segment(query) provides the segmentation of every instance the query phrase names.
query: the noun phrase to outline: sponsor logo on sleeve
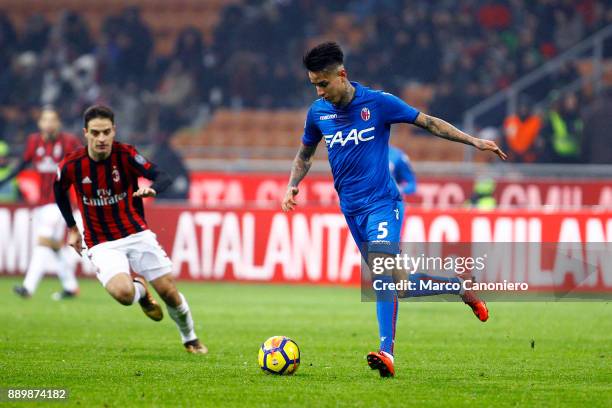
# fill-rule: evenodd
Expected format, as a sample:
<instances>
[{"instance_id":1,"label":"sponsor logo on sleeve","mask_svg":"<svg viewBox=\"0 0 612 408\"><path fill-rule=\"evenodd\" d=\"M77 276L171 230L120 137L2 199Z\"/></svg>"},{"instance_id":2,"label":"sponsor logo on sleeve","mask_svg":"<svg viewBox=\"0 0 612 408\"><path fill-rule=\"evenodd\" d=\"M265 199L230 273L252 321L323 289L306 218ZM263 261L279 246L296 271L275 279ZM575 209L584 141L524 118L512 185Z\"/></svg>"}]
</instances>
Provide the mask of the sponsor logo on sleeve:
<instances>
[{"instance_id":1,"label":"sponsor logo on sleeve","mask_svg":"<svg viewBox=\"0 0 612 408\"><path fill-rule=\"evenodd\" d=\"M319 118L321 121L335 119L337 118L337 114L329 114L327 115L323 115Z\"/></svg>"},{"instance_id":2,"label":"sponsor logo on sleeve","mask_svg":"<svg viewBox=\"0 0 612 408\"><path fill-rule=\"evenodd\" d=\"M136 154L135 157L135 161L139 164L143 166L147 163L147 161L142 155L138 154Z\"/></svg>"}]
</instances>

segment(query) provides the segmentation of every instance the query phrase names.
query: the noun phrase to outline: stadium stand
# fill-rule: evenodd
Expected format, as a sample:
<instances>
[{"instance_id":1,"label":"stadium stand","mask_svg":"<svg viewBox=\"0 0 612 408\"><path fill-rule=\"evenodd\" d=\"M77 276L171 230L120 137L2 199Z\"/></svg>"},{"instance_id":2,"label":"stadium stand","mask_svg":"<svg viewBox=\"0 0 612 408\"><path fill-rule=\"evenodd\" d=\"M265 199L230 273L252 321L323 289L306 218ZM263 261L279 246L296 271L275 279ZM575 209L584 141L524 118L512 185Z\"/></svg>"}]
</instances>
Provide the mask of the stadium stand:
<instances>
[{"instance_id":1,"label":"stadium stand","mask_svg":"<svg viewBox=\"0 0 612 408\"><path fill-rule=\"evenodd\" d=\"M32 126L40 105L49 103L59 106L68 130L78 130L81 110L93 101L113 104L123 125L123 138L139 145L147 144L159 133L176 133L172 144L190 158L224 157L288 159L299 142L304 110L314 97L301 66L301 53L308 47L324 39L334 38L347 49L347 64L351 77L367 85L396 93L415 106L460 125L464 111L500 91L584 39L612 23L612 15L602 0L488 1L437 2L434 8L429 1L342 1L318 4L307 0L270 1L256 0L183 0L168 2L161 0L112 0L102 3L90 0L58 0L53 2L0 0L0 63L11 68L0 73L0 86L9 91L0 96L0 135L18 146ZM410 150L413 160L464 160L463 148L433 140L408 127L397 128L397 144ZM530 88L531 98L541 100L556 86L593 73L593 57L587 54L574 59L557 77ZM602 94L579 91L580 105L587 107ZM491 126L501 129L505 113L488 116ZM604 61L612 55L612 41L606 41L600 53ZM609 63L604 63L604 77L609 85L612 74Z\"/></svg>"}]
</instances>

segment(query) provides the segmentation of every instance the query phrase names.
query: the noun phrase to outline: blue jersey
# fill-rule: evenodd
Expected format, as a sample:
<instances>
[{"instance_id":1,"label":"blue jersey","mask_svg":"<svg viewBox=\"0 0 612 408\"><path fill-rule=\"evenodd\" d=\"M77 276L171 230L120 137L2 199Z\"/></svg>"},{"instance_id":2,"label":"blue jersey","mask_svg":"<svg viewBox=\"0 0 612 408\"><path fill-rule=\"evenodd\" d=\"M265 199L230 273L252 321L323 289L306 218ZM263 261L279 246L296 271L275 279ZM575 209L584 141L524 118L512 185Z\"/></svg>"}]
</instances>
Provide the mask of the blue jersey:
<instances>
[{"instance_id":1,"label":"blue jersey","mask_svg":"<svg viewBox=\"0 0 612 408\"><path fill-rule=\"evenodd\" d=\"M389 146L389 169L392 176L396 182L401 192L402 193L408 195L412 194L416 192L416 179L408 157L402 150L393 146Z\"/></svg>"},{"instance_id":2,"label":"blue jersey","mask_svg":"<svg viewBox=\"0 0 612 408\"><path fill-rule=\"evenodd\" d=\"M355 82L350 82L355 88L355 97L347 106L338 107L321 98L312 103L306 118L304 134L302 138L303 144L311 146L318 144L321 139L325 140L335 188L339 195L341 209L345 215L356 215L388 205L401 199L396 183L391 177L388 164L390 127L395 123L414 123L419 112L394 95L384 92L372 90Z\"/></svg>"}]
</instances>

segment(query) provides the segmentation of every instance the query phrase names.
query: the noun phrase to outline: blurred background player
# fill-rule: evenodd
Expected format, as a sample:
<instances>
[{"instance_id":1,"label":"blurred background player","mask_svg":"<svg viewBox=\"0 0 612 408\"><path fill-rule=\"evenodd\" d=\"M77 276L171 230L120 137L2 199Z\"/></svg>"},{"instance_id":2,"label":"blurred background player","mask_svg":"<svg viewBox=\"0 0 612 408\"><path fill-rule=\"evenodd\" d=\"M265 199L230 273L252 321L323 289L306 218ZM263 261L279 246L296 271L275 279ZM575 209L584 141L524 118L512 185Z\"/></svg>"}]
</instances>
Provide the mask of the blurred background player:
<instances>
[{"instance_id":1,"label":"blurred background player","mask_svg":"<svg viewBox=\"0 0 612 408\"><path fill-rule=\"evenodd\" d=\"M305 54L303 63L319 97L311 106L307 114L301 146L293 163L287 190L281 206L285 212L295 209L299 184L308 172L318 143L324 138L336 190L340 199L340 206L352 235L365 260L369 263L373 257L394 256L398 254L404 207L398 189L389 172L389 134L393 123L407 123L414 124L441 138L470 145L484 151L491 151L505 161L506 156L494 142L469 136L443 120L422 113L395 96L385 92L371 90L356 82L350 82L344 65L344 55L339 45L333 41L317 45ZM368 365L385 377L395 375L393 356L395 329L398 310L398 297L395 290L375 290L380 340L380 351L368 353ZM406 296L426 296L450 293L459 295L481 321L488 320L488 311L485 304L471 291L441 289L422 291L418 282L430 280L438 282L461 283L461 278L457 276L450 278L414 273L407 278L416 285L417 290L401 293ZM378 274L372 281L380 280L384 284L392 283L394 276Z\"/></svg>"},{"instance_id":2,"label":"blurred background player","mask_svg":"<svg viewBox=\"0 0 612 408\"><path fill-rule=\"evenodd\" d=\"M12 180L4 183L0 186L0 204L5 203L13 203L19 200L20 194L16 180ZM0 140L0 180L4 180L10 174L12 169L9 162L10 146L5 142Z\"/></svg>"},{"instance_id":3,"label":"blurred background player","mask_svg":"<svg viewBox=\"0 0 612 408\"><path fill-rule=\"evenodd\" d=\"M172 183L170 177L138 153L134 147L114 141L116 132L113 112L107 107L95 104L84 112L84 134L88 145L67 156L60 165L54 185L55 200L69 229L68 243L81 255L83 240L72 213L67 193L71 185L75 187L84 227L84 238L89 258L97 268L97 277L111 296L121 304L128 306L138 302L147 316L156 322L163 319L162 309L148 290L146 282L150 282L166 304L170 315L177 325L185 350L195 354L205 354L208 350L197 338L190 309L185 298L176 288L172 274L172 263L158 242L156 236L146 225L142 197L155 197ZM144 177L155 182L149 187L138 187L138 177ZM135 278L130 276L130 269L141 275Z\"/></svg>"},{"instance_id":4,"label":"blurred background player","mask_svg":"<svg viewBox=\"0 0 612 408\"><path fill-rule=\"evenodd\" d=\"M27 167L32 166L39 176L40 186L37 207L34 211L32 226L34 226L36 238L29 265L22 285L14 286L14 292L24 298L32 296L45 272L52 271L57 273L62 286L62 291L53 294L53 298L57 300L76 296L78 292L78 286L75 276L75 271L78 259L71 250L65 246L64 241L66 229L59 211L54 202L53 191L53 182L60 162L66 154L81 146L79 140L73 135L61 131L61 122L57 111L50 107L43 107L38 122L39 131L29 136L23 157L19 164L7 175L0 180L0 188L12 182L14 177Z\"/></svg>"},{"instance_id":5,"label":"blurred background player","mask_svg":"<svg viewBox=\"0 0 612 408\"><path fill-rule=\"evenodd\" d=\"M497 206L497 202L494 196L496 185L496 183L494 179L490 177L478 177L474 183L473 191L468 204L472 208L485 211L494 210Z\"/></svg>"},{"instance_id":6,"label":"blurred background player","mask_svg":"<svg viewBox=\"0 0 612 408\"><path fill-rule=\"evenodd\" d=\"M391 175L397 184L401 194L408 196L414 194L417 188L417 184L415 175L411 165L409 157L399 148L389 144L389 168Z\"/></svg>"}]
</instances>

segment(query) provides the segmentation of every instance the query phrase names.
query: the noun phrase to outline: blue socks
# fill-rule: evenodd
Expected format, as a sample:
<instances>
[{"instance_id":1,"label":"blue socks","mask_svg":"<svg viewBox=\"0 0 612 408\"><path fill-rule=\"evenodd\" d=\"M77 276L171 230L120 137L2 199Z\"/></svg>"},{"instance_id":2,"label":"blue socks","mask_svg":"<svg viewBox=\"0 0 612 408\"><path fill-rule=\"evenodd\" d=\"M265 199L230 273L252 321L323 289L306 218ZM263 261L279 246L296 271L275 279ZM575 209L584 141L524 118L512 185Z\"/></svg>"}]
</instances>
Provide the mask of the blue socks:
<instances>
[{"instance_id":1,"label":"blue socks","mask_svg":"<svg viewBox=\"0 0 612 408\"><path fill-rule=\"evenodd\" d=\"M397 295L395 290L376 290L376 303L377 317L379 326L380 350L393 355L395 333L398 310L398 302ZM390 276L381 276L376 279L384 283L389 283L393 282L393 278Z\"/></svg>"},{"instance_id":2,"label":"blue socks","mask_svg":"<svg viewBox=\"0 0 612 408\"><path fill-rule=\"evenodd\" d=\"M398 299L396 290L384 289L382 290L376 290L376 309L379 328L380 346L380 350L393 355L396 326L398 311ZM409 280L412 284L413 289L405 292L407 297L415 297L430 296L444 294L462 294L461 290L462 280L457 277L447 278L449 277L434 276L422 273L409 274ZM392 276L379 276L375 278L382 283L390 283L394 282ZM380 284L380 287L387 287Z\"/></svg>"}]
</instances>

